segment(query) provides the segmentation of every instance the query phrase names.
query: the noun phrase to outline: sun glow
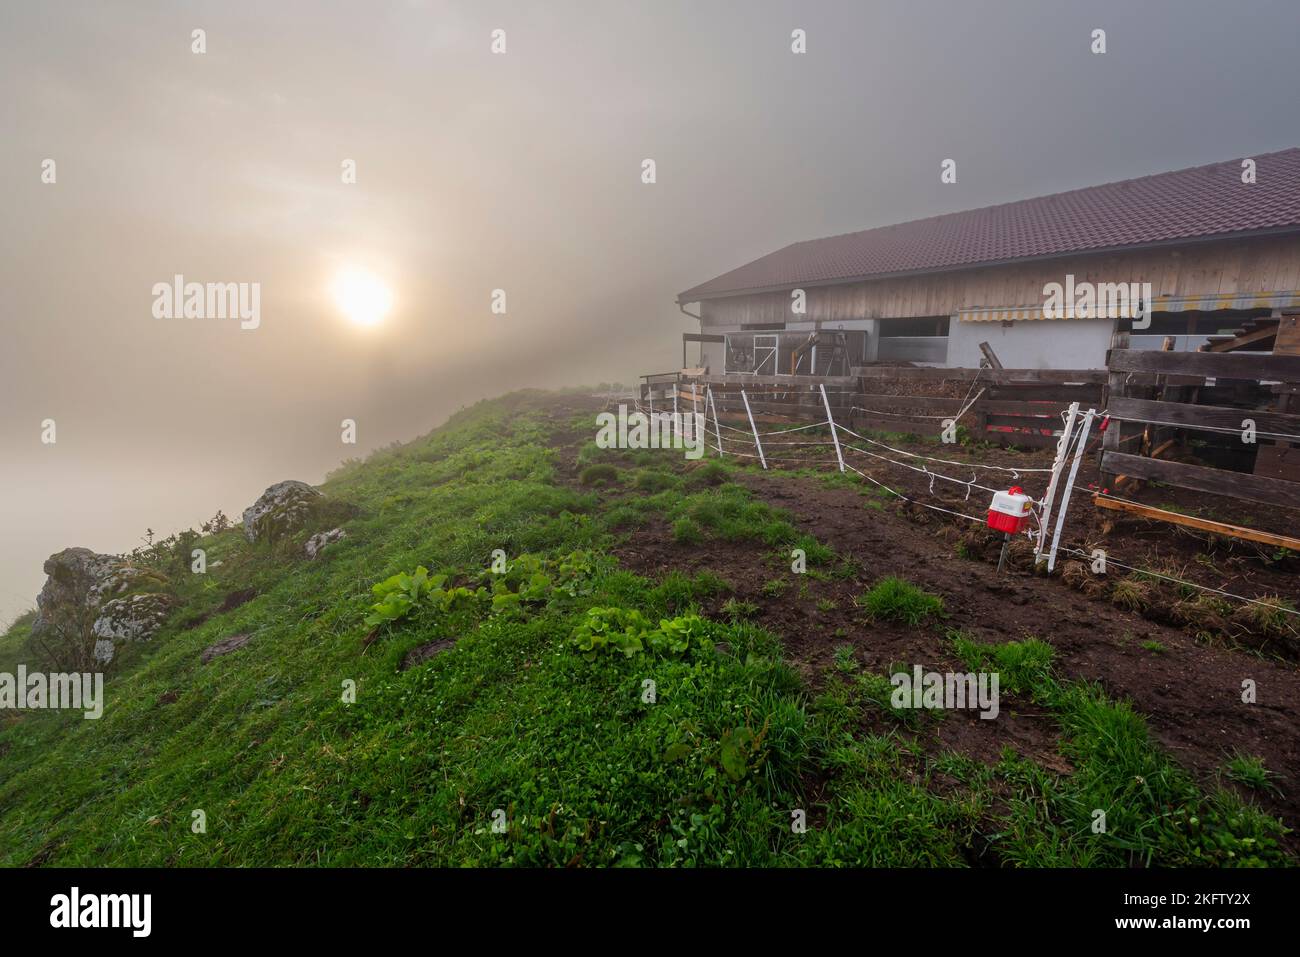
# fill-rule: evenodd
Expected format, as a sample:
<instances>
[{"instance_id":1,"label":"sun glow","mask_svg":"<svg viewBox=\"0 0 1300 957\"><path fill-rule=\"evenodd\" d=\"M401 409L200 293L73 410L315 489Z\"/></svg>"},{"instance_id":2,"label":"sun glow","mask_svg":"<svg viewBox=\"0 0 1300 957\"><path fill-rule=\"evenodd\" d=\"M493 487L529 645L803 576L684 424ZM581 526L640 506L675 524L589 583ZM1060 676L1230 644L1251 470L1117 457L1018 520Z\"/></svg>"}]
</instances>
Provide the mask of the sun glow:
<instances>
[{"instance_id":1,"label":"sun glow","mask_svg":"<svg viewBox=\"0 0 1300 957\"><path fill-rule=\"evenodd\" d=\"M392 294L383 281L374 274L360 268L348 267L336 276L332 286L333 296L338 307L353 324L363 327L372 327L379 324L387 314L392 304Z\"/></svg>"}]
</instances>

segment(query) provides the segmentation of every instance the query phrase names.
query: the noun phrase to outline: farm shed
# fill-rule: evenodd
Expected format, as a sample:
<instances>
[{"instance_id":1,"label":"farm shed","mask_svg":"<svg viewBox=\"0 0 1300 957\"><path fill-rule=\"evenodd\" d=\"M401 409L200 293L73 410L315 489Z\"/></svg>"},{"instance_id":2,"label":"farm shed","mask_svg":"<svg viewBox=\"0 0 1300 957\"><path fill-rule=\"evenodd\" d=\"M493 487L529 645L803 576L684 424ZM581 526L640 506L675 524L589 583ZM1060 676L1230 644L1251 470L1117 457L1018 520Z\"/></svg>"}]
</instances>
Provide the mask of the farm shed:
<instances>
[{"instance_id":1,"label":"farm shed","mask_svg":"<svg viewBox=\"0 0 1300 957\"><path fill-rule=\"evenodd\" d=\"M1104 369L1112 334L1130 332L1130 348L1194 352L1219 335L1232 335L1261 317L1275 318L1300 308L1300 147L1254 157L1254 182L1244 182L1241 159L793 244L680 293L678 308L700 321L699 332L683 335L683 364L710 374L849 376L855 368L881 362L952 368L980 367L982 343L987 343L1004 367L1022 369ZM1044 318L1045 287L1068 279L1078 284L1150 283L1150 327L1134 329L1130 318Z\"/></svg>"}]
</instances>

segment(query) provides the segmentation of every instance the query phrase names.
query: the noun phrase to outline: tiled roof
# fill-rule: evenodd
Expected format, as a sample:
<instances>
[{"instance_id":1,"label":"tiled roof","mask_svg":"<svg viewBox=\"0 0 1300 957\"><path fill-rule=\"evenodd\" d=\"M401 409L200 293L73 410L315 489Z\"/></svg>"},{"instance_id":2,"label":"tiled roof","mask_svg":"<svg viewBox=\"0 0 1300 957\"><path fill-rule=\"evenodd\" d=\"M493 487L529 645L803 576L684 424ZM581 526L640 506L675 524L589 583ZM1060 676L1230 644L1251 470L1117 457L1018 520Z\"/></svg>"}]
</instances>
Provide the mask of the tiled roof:
<instances>
[{"instance_id":1,"label":"tiled roof","mask_svg":"<svg viewBox=\"0 0 1300 957\"><path fill-rule=\"evenodd\" d=\"M1145 245L1300 226L1300 147L1252 157L1257 163L1256 183L1242 184L1242 157L1218 163L793 244L679 294L679 301L811 283L857 280L920 271L935 271L1039 257Z\"/></svg>"}]
</instances>

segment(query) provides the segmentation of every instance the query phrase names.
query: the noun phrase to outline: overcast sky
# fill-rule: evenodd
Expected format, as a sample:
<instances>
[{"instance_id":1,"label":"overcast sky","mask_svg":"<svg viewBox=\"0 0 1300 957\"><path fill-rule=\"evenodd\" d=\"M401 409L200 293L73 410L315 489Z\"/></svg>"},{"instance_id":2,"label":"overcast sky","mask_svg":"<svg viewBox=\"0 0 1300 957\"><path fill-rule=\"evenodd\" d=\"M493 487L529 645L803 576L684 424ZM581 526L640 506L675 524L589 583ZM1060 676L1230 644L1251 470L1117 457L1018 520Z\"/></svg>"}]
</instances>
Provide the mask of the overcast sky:
<instances>
[{"instance_id":1,"label":"overcast sky","mask_svg":"<svg viewBox=\"0 0 1300 957\"><path fill-rule=\"evenodd\" d=\"M793 241L1300 145L1295 51L1300 3L1276 2L993 0L986 2L477 2L85 2L5 3L0 13L0 536L0 623L34 604L46 555L67 546L129 551L149 526L162 533L197 524L221 507L234 517L270 483L291 477L317 483L340 459L424 433L462 405L515 388L633 380L680 364L680 333L697 329L674 306L675 293ZM152 286L179 273L189 281L260 283L260 327L243 330L232 320L154 318ZM367 330L348 323L329 294L334 275L351 264L383 277L395 300L386 322ZM341 444L341 419L357 420L357 446ZM939 182L942 159L957 160L957 184ZM490 313L492 289L506 290L506 315ZM790 52L793 29L806 30L807 54ZM1106 30L1106 54L1090 52L1095 28ZM656 160L657 183L640 181L645 158ZM506 53L491 53L492 30L505 30ZM44 419L56 420L56 443L41 443ZM206 53L192 53L192 30L206 31ZM356 184L342 183L343 160L356 161ZM55 160L55 183L41 182L44 160Z\"/></svg>"}]
</instances>

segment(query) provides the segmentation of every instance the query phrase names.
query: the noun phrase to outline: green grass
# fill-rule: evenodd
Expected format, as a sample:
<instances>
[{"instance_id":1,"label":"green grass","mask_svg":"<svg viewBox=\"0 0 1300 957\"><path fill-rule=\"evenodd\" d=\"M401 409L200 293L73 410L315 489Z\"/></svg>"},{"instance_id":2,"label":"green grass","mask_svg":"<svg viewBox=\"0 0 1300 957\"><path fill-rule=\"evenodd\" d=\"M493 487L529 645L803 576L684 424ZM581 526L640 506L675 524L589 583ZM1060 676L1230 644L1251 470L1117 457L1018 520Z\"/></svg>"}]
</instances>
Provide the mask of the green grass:
<instances>
[{"instance_id":1,"label":"green grass","mask_svg":"<svg viewBox=\"0 0 1300 957\"><path fill-rule=\"evenodd\" d=\"M247 545L238 529L202 539L212 564L206 576L171 570L180 607L151 643L124 646L107 683L102 720L48 710L0 718L0 864L184 866L606 866L965 866L969 864L1148 865L1280 863L1278 823L1225 791L1206 795L1152 743L1141 716L1093 686L1055 678L1042 642L986 647L961 634L951 645L970 665L1001 670L1004 691L1025 695L1058 725L1066 775L1009 753L996 766L933 750L922 737L932 716L891 708L889 675L861 670L847 643L815 694L786 659L781 639L748 621L759 609L732 594L724 568L687 574L667 567L652 580L621 569L609 553L617 535L650 521L698 536L751 544L763 557L802 546L833 575L852 568L798 533L788 517L727 482L688 491L656 480L607 506L595 492L561 483L536 393L519 393L472 407L422 439L343 464L323 486L330 498L354 507L345 538L312 563L297 557L302 535L272 547ZM373 584L421 565L470 588L459 600L424 599L365 643ZM896 579L884 579L862 598L868 615L924 626L943 613L942 599ZM651 646L621 654L616 642L586 654L572 639L595 607L599 620L640 622L643 633L691 635L678 652ZM33 661L26 615L0 637L0 671ZM254 635L248 646L205 665L198 658L204 647L239 631ZM593 448L581 451L582 466L655 467ZM407 671L399 667L411 649L447 639L452 647ZM495 548L505 550L513 568L499 583L486 572ZM230 612L216 611L227 593L252 587L258 596ZM688 490L702 469L674 461L669 470ZM1089 830L1095 807L1109 815L1105 835ZM694 618L726 597L719 620ZM190 829L195 809L206 813L206 833ZM809 813L806 833L790 828L798 810ZM494 603L495 583L519 598ZM799 582L817 600L811 574Z\"/></svg>"},{"instance_id":2,"label":"green grass","mask_svg":"<svg viewBox=\"0 0 1300 957\"><path fill-rule=\"evenodd\" d=\"M580 482L584 485L610 485L618 480L619 473L616 467L607 463L601 463L588 466L580 471Z\"/></svg>"},{"instance_id":3,"label":"green grass","mask_svg":"<svg viewBox=\"0 0 1300 957\"><path fill-rule=\"evenodd\" d=\"M750 619L756 616L760 610L756 604L746 601L738 600L733 597L724 602L720 610L721 615L731 621L737 621Z\"/></svg>"},{"instance_id":4,"label":"green grass","mask_svg":"<svg viewBox=\"0 0 1300 957\"><path fill-rule=\"evenodd\" d=\"M992 645L980 643L964 632L952 631L947 634L956 655L969 672L995 672L999 673L1000 693L1017 694L1042 693L1051 680L1051 666L1054 652L1051 645L1036 639Z\"/></svg>"},{"instance_id":5,"label":"green grass","mask_svg":"<svg viewBox=\"0 0 1300 957\"><path fill-rule=\"evenodd\" d=\"M1279 776L1265 767L1262 758L1237 752L1226 763L1223 770L1227 777L1237 783L1258 791L1279 791L1273 780Z\"/></svg>"},{"instance_id":6,"label":"green grass","mask_svg":"<svg viewBox=\"0 0 1300 957\"><path fill-rule=\"evenodd\" d=\"M634 474L633 487L639 491L654 493L676 488L680 485L680 480L673 473L652 469L640 469Z\"/></svg>"},{"instance_id":7,"label":"green grass","mask_svg":"<svg viewBox=\"0 0 1300 957\"><path fill-rule=\"evenodd\" d=\"M858 597L858 603L871 618L895 621L915 626L929 618L941 615L943 611L943 601L941 597L929 593L902 579L892 576L881 579L870 590Z\"/></svg>"}]
</instances>

